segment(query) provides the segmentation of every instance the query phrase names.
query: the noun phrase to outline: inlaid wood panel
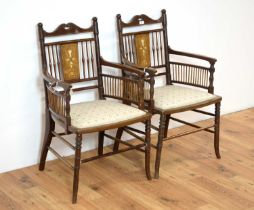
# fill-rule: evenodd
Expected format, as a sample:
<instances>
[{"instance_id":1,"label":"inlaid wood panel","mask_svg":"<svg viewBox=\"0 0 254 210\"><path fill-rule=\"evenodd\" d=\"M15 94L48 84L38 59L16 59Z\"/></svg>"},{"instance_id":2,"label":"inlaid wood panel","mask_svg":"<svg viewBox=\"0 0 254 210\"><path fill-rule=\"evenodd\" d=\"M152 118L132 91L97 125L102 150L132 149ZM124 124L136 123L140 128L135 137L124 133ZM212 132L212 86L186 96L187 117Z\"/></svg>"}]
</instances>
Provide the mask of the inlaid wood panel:
<instances>
[{"instance_id":1,"label":"inlaid wood panel","mask_svg":"<svg viewBox=\"0 0 254 210\"><path fill-rule=\"evenodd\" d=\"M143 34L137 34L135 37L135 44L136 52L137 62L138 66L143 68L148 67L151 65L150 52L150 41L148 32Z\"/></svg>"},{"instance_id":2,"label":"inlaid wood panel","mask_svg":"<svg viewBox=\"0 0 254 210\"><path fill-rule=\"evenodd\" d=\"M77 80L80 78L79 61L78 48L78 44L76 43L71 43L67 44L64 44L60 46L60 52L62 65L62 69L64 81L68 81Z\"/></svg>"},{"instance_id":3,"label":"inlaid wood panel","mask_svg":"<svg viewBox=\"0 0 254 210\"><path fill-rule=\"evenodd\" d=\"M126 59L133 63L137 64L141 67L161 67L165 66L165 53L164 46L163 31L159 29L158 30L154 30L144 31L141 33L127 33L123 34L122 38L123 40L123 48L124 52L123 53Z\"/></svg>"}]
</instances>

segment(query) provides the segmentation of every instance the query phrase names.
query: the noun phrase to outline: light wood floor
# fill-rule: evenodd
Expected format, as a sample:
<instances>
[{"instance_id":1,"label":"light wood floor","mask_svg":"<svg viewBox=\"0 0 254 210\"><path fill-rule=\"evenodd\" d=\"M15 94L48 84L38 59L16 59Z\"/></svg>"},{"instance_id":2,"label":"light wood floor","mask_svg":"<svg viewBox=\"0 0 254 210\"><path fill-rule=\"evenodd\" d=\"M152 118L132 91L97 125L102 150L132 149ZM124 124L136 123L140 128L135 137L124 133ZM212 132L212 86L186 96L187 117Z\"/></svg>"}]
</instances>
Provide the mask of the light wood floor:
<instances>
[{"instance_id":1,"label":"light wood floor","mask_svg":"<svg viewBox=\"0 0 254 210\"><path fill-rule=\"evenodd\" d=\"M173 209L184 210L188 209L211 210L219 209L224 210L254 210L254 108L223 116L221 132L221 160L217 160L214 156L212 134L201 132L183 137L164 144L160 176L159 180L146 181L143 163L143 156L140 152L134 151L95 161L82 165L80 173L80 180L78 200L78 204L71 205L72 181L72 172L59 161L47 162L45 172L39 172L36 166L26 168L6 173L0 174L0 210L11 209L38 210L43 209L47 210L78 209L101 209L105 210L124 209L159 209L168 210ZM152 150L152 167L154 163L155 150ZM184 128L178 128L169 132L172 134ZM86 157L93 152L82 154Z\"/></svg>"}]
</instances>

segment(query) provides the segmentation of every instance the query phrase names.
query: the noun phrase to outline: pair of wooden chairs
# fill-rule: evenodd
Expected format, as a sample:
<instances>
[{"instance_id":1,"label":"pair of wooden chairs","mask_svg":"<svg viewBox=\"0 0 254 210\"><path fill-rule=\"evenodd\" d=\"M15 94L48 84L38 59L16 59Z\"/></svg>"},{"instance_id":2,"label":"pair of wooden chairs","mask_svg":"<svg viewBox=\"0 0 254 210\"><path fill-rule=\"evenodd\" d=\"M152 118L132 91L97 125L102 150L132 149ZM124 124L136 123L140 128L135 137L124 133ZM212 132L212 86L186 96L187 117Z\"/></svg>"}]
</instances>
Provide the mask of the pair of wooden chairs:
<instances>
[{"instance_id":1,"label":"pair of wooden chairs","mask_svg":"<svg viewBox=\"0 0 254 210\"><path fill-rule=\"evenodd\" d=\"M213 95L213 78L215 59L193 54L176 51L168 47L166 13L163 9L160 19L154 20L145 15L134 16L129 23L122 22L121 15L117 15L117 22L121 60L121 64L109 62L103 59L100 54L99 37L97 18L93 18L90 28L82 28L72 23L59 25L53 32L44 31L42 23L37 24L40 42L43 78L45 91L46 111L46 122L45 137L41 155L39 169L44 170L47 154L49 150L74 171L72 203L76 203L78 190L80 164L100 158L113 155L133 149L145 153L145 168L147 179L151 179L150 170L150 146L154 147L156 151L155 178L159 178L160 159L163 141L188 134L203 130L214 134L214 144L216 156L220 159L219 148L219 137L220 107L221 97ZM215 117L215 124L203 127L172 117L171 114L190 110ZM98 132L98 155L81 160L81 149L83 134ZM53 136L58 138L75 152L74 165L65 159L52 148L51 143ZM168 124L170 119L195 127L195 130L174 136L167 137ZM98 100L72 104L71 95L79 91L88 91L94 89L98 91ZM170 61L171 54L199 59L207 61L211 66L207 67L179 62ZM105 153L103 152L104 136L115 141L113 151ZM124 131L139 139L142 143L134 144L121 140L122 135ZM158 145L150 145L150 133L151 127L158 131ZM167 85L155 88L154 85L156 76L165 76ZM151 117L155 114L160 114L160 122L159 129L151 124ZM196 109L215 103L215 114ZM76 138L75 145L66 140L63 135L75 134ZM178 85L172 85L176 83L207 89L208 92ZM145 125L143 131L129 125L141 122ZM104 131L118 128L116 137L109 135ZM55 123L59 123L65 132L55 132ZM138 29L147 25L154 26L158 28L140 30ZM125 148L119 148L120 142ZM128 30L134 28L135 32Z\"/></svg>"}]
</instances>

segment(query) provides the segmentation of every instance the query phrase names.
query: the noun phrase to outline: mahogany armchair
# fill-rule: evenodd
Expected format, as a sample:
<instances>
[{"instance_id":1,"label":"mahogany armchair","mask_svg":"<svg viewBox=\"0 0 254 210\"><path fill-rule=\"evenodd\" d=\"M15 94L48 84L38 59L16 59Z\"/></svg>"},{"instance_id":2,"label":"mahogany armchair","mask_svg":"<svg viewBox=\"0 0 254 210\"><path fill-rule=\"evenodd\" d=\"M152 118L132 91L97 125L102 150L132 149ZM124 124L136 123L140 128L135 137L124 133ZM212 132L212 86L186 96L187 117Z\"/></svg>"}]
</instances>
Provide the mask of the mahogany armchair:
<instances>
[{"instance_id":1,"label":"mahogany armchair","mask_svg":"<svg viewBox=\"0 0 254 210\"><path fill-rule=\"evenodd\" d=\"M167 27L167 22L166 11L162 9L160 18L155 20L143 14L134 16L128 23L122 21L120 13L117 16L117 24L121 62L133 67L145 69L147 75L145 85L146 89L145 94L145 107L153 114L160 114L160 119L159 128L151 124L151 128L158 131L158 140L157 145L150 144L156 150L155 173L155 178L159 178L159 173L161 154L163 142L174 138L200 131L206 131L214 134L214 146L216 157L220 159L219 144L220 116L220 106L222 98L214 94L214 88L213 84L216 59L205 56L173 50L168 46ZM215 117L215 123L204 127L173 117L172 114L186 111L192 111ZM194 130L167 137L167 133L170 119L196 128ZM136 133L144 134L144 132L136 129L119 128L117 132L117 138L121 137L124 130L142 140ZM185 62L183 58L191 58L207 62L207 67L197 64L192 64ZM162 86L154 88L155 77L165 77L166 84ZM197 109L214 104L215 106L215 113L212 113ZM127 72L123 71L123 75L130 78L134 77ZM118 142L115 142L114 151L118 151ZM177 61L173 61L172 55L178 55ZM155 69L159 71L155 75ZM205 89L206 91L200 90Z\"/></svg>"},{"instance_id":2,"label":"mahogany armchair","mask_svg":"<svg viewBox=\"0 0 254 210\"><path fill-rule=\"evenodd\" d=\"M53 32L48 32L43 29L43 25L39 23L38 28L41 52L42 70L45 92L46 124L44 144L42 149L39 170L44 170L47 153L50 151L74 171L72 203L76 203L78 190L80 164L100 158L135 149L145 153L145 169L147 178L151 180L150 171L150 123L151 115L144 110L144 72L139 69L120 64L112 63L104 60L100 55L97 18L93 18L91 27L86 28L82 28L72 23L64 24L59 25ZM105 130L126 126L137 122L141 122L145 123L145 141L140 144L132 144L121 140L106 133ZM81 159L81 148L83 135L92 132L99 132L98 143L98 155L85 159ZM54 136L75 151L74 165L65 159L52 148L51 142ZM91 89L97 90L99 96L98 100L73 104L71 101L71 95L78 91L92 90ZM104 137L114 140L127 146L119 151L103 153L103 147ZM133 73L136 78L126 78L119 76L115 76L117 71L121 72L122 70ZM63 136L75 133L76 137L75 145L66 140ZM55 131L55 124L56 122L65 130L61 133ZM111 71L104 72L104 67L110 68ZM96 83L91 86L91 82ZM106 72L115 72L110 74ZM106 98L112 98L107 101ZM119 104L119 100L123 102Z\"/></svg>"}]
</instances>

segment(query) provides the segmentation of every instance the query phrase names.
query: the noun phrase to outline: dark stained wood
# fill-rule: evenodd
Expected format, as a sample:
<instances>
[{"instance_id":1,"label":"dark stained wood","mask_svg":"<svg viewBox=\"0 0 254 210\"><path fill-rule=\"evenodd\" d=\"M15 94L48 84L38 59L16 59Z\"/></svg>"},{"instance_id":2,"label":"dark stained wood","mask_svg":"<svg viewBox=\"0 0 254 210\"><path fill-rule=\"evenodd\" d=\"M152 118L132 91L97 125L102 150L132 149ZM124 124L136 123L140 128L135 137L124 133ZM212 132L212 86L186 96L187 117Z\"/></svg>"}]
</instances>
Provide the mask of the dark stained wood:
<instances>
[{"instance_id":1,"label":"dark stained wood","mask_svg":"<svg viewBox=\"0 0 254 210\"><path fill-rule=\"evenodd\" d=\"M56 36L60 36L64 34L66 35L71 34L76 34L84 32L93 32L93 26L92 26L88 28L82 28L78 26L73 23L68 23L66 24L62 24L57 27L54 31L50 32L48 32L44 30L42 31L44 36L51 37ZM37 24L42 27L42 23Z\"/></svg>"},{"instance_id":2,"label":"dark stained wood","mask_svg":"<svg viewBox=\"0 0 254 210\"><path fill-rule=\"evenodd\" d=\"M139 81L137 80L126 78L120 77L104 74L102 74L102 78L103 82L104 92L103 96L118 99L122 99L126 101L128 101L132 103L138 104L140 106L144 106L140 104L139 104L142 94L138 95L137 93L139 88ZM130 88L125 93L124 88Z\"/></svg>"},{"instance_id":3,"label":"dark stained wood","mask_svg":"<svg viewBox=\"0 0 254 210\"><path fill-rule=\"evenodd\" d=\"M81 158L81 154L82 138L82 133L81 135L80 133L76 135L76 144L75 153L74 170L73 186L73 190L72 203L76 203L77 201L77 197L79 181L79 174Z\"/></svg>"},{"instance_id":4,"label":"dark stained wood","mask_svg":"<svg viewBox=\"0 0 254 210\"><path fill-rule=\"evenodd\" d=\"M120 21L121 25L124 27L130 27L143 25L150 24L160 23L161 21L160 19L156 20L155 20L151 18L146 15L143 14L134 16L128 23L123 22L121 19L121 15L119 14L118 13L117 17Z\"/></svg>"},{"instance_id":5,"label":"dark stained wood","mask_svg":"<svg viewBox=\"0 0 254 210\"><path fill-rule=\"evenodd\" d=\"M154 178L157 179L159 178L159 172L161 156L162 148L163 144L163 140L165 131L166 115L162 114L160 116L160 122L158 134L158 138L156 152L155 169L155 171Z\"/></svg>"},{"instance_id":6,"label":"dark stained wood","mask_svg":"<svg viewBox=\"0 0 254 210\"><path fill-rule=\"evenodd\" d=\"M164 138L163 137L163 141L165 141L180 137L191 134L195 133L200 131L207 130L214 127L214 125L208 125L210 126L202 127L189 131L186 131L179 134L174 135Z\"/></svg>"},{"instance_id":7,"label":"dark stained wood","mask_svg":"<svg viewBox=\"0 0 254 210\"><path fill-rule=\"evenodd\" d=\"M167 138L167 133L169 125L170 120L170 118L171 120L170 115L166 115L165 124L164 138Z\"/></svg>"},{"instance_id":8,"label":"dark stained wood","mask_svg":"<svg viewBox=\"0 0 254 210\"><path fill-rule=\"evenodd\" d=\"M169 49L168 52L170 54L179 55L189 57L196 58L202 60L208 61L211 64L215 64L217 60L217 59L210 57L202 55L195 54L187 52L179 51L173 49L169 47L167 48Z\"/></svg>"},{"instance_id":9,"label":"dark stained wood","mask_svg":"<svg viewBox=\"0 0 254 210\"><path fill-rule=\"evenodd\" d=\"M208 113L201 111L195 109L200 108L210 105L215 105L216 109L215 114L209 113L209 115L215 116L215 133L208 128L204 128L205 131L214 133L214 145L216 157L220 159L219 150L219 125L220 119L219 105L222 99L220 96L216 96L214 99L188 105L184 107L165 110L161 110L154 108L154 100L153 96L154 92L154 83L156 75L165 77L166 85L181 84L205 89L212 94L214 93L214 84L213 86L216 59L201 55L174 50L170 47L168 43L166 10L162 10L161 15L158 19L154 19L143 14L134 16L129 22L123 22L120 13L116 16L121 62L127 65L138 68L148 74L145 82L145 86L149 91L145 91L145 107L151 114L160 114L160 126L158 134L158 138L155 168L155 178L159 178L159 170L162 146L162 142L167 138L167 131L171 114L187 111L192 111L207 115ZM176 55L183 58L186 57L206 61L209 67L187 63L182 61L171 61L171 55ZM142 56L147 54L147 48L151 53L144 58L141 62L139 52L132 50L133 43L137 47L141 48ZM195 132L204 129L184 120L179 120L177 121L196 128ZM150 25L154 24L153 29L148 29L145 30L139 26ZM123 75L132 79L132 75L123 70ZM190 131L175 135L177 136L193 133ZM147 37L139 40L143 45L137 43L140 36ZM156 73L156 68L161 68L164 70ZM114 149L115 151L118 147L117 143L114 144ZM125 30L132 28L134 32L130 32ZM140 63L148 65L140 68ZM129 42L125 40L135 40L135 42ZM150 42L146 41L149 34ZM149 43L144 47L145 43ZM147 68L151 71L146 71Z\"/></svg>"},{"instance_id":10,"label":"dark stained wood","mask_svg":"<svg viewBox=\"0 0 254 210\"><path fill-rule=\"evenodd\" d=\"M98 136L99 134L98 141L98 155L102 155L103 154L103 150L104 138L104 131L103 131L99 132Z\"/></svg>"},{"instance_id":11,"label":"dark stained wood","mask_svg":"<svg viewBox=\"0 0 254 210\"><path fill-rule=\"evenodd\" d=\"M201 127L193 123L190 123L186 121L176 118L175 118L171 116L170 115L170 119L183 124L188 125L192 127L198 128L202 128ZM212 133L216 133L212 130L208 129L203 129L206 131Z\"/></svg>"},{"instance_id":12,"label":"dark stained wood","mask_svg":"<svg viewBox=\"0 0 254 210\"><path fill-rule=\"evenodd\" d=\"M59 160L63 161L61 162L63 163L67 166L73 170L74 170L74 166L72 165L70 164L72 163L70 163L63 158L65 157L63 157L56 151L51 147L49 145L48 150L54 154L56 158L57 157Z\"/></svg>"},{"instance_id":13,"label":"dark stained wood","mask_svg":"<svg viewBox=\"0 0 254 210\"><path fill-rule=\"evenodd\" d=\"M74 146L69 142L60 135L62 134L57 133L54 131L52 131L52 134L64 143L70 148L74 150L75 150L75 146ZM64 134L65 136L65 133Z\"/></svg>"},{"instance_id":14,"label":"dark stained wood","mask_svg":"<svg viewBox=\"0 0 254 210\"><path fill-rule=\"evenodd\" d=\"M193 109L195 110L191 110L198 113L200 113L211 116L215 116L215 114L213 113L208 112L201 110L197 110Z\"/></svg>"},{"instance_id":15,"label":"dark stained wood","mask_svg":"<svg viewBox=\"0 0 254 210\"><path fill-rule=\"evenodd\" d=\"M73 23L61 24L54 31L50 32L45 31L41 23L38 24L39 39L41 51L42 69L42 74L45 90L46 123L45 128L45 134L39 168L42 171L45 167L45 163L48 151L50 151L58 158L73 169L73 186L72 203L76 203L77 199L79 182L79 175L81 159L82 134L94 132L99 132L98 143L99 141L98 151L98 155L82 160L82 162L86 162L100 158L117 154L121 151L117 151L108 153L103 153L103 139L105 135L105 130L122 127L144 121L147 125L145 136L145 141L141 144L135 146L125 142L123 142L120 137L118 142L128 147L120 152L123 152L136 149L141 152L145 152L145 166L147 178L151 180L150 171L150 129L149 125L152 115L144 111L144 115L124 121L107 124L98 127L78 128L72 126L71 121L70 109L71 93L73 92L89 90L93 89L97 90L100 100L104 100L107 98L113 98L118 99L125 104L127 100L129 105L145 111L144 106L144 87L145 73L137 68L110 62L103 59L100 54L99 33L97 18L93 17L91 26L87 28L81 28ZM50 146L53 136L60 140L67 146L71 148L75 151L74 166L64 159L54 148ZM136 77L128 78L121 76L115 76L117 71L121 72L121 70L132 73ZM63 134L68 135L72 134L76 135L76 141L74 146L63 137ZM65 132L60 134L55 131L55 123L59 124ZM62 40L56 42L44 41L49 37L57 37ZM114 73L103 73L102 70L105 66L113 69ZM79 38L69 40L67 35L72 35L79 34ZM88 85L83 84L89 81L94 81L98 84ZM80 38L81 34L85 37L85 33L93 36L89 38ZM73 83L79 83L79 87L75 88L71 87ZM134 53L132 48L131 54Z\"/></svg>"},{"instance_id":16,"label":"dark stained wood","mask_svg":"<svg viewBox=\"0 0 254 210\"><path fill-rule=\"evenodd\" d=\"M206 89L208 89L210 84L209 79L209 73L210 69L208 68L196 65L188 64L177 62L170 62L171 72L171 79L172 83L176 83L189 85Z\"/></svg>"},{"instance_id":17,"label":"dark stained wood","mask_svg":"<svg viewBox=\"0 0 254 210\"><path fill-rule=\"evenodd\" d=\"M121 140L115 137L105 133L104 136L110 139L111 140L115 141L116 142L122 143L122 144L127 146L136 147L135 149L142 152L145 152L145 150L141 148L143 144L133 145L133 144L128 142L128 141ZM114 152L115 151L113 151L115 154L120 151L118 150ZM145 143L145 139L143 142ZM108 154L107 155L108 157Z\"/></svg>"},{"instance_id":18,"label":"dark stained wood","mask_svg":"<svg viewBox=\"0 0 254 210\"><path fill-rule=\"evenodd\" d=\"M87 90L94 89L98 88L98 85L91 85L93 86L89 86L77 88L73 88L72 91L75 92L82 91L83 90Z\"/></svg>"},{"instance_id":19,"label":"dark stained wood","mask_svg":"<svg viewBox=\"0 0 254 210\"><path fill-rule=\"evenodd\" d=\"M147 120L149 121L146 121L145 128L145 141L144 141L146 145L145 148L145 167L147 179L150 180L152 179L150 172L150 151L151 145L150 147L151 138L150 134L151 130L150 124L151 126L151 121Z\"/></svg>"},{"instance_id":20,"label":"dark stained wood","mask_svg":"<svg viewBox=\"0 0 254 210\"><path fill-rule=\"evenodd\" d=\"M138 145L132 145L126 148L118 150L115 153L114 151L102 154L102 155L90 157L90 158L83 159L81 162L84 163L88 162L102 158L110 156L121 153L131 150L135 149L136 150L140 151L142 149L139 149L145 146L145 144L140 144ZM152 178L148 177L147 177L149 181Z\"/></svg>"},{"instance_id":21,"label":"dark stained wood","mask_svg":"<svg viewBox=\"0 0 254 210\"><path fill-rule=\"evenodd\" d=\"M217 158L220 159L221 157L219 149L220 133L220 109L221 103L219 102L215 104L215 126L214 143L215 153Z\"/></svg>"},{"instance_id":22,"label":"dark stained wood","mask_svg":"<svg viewBox=\"0 0 254 210\"><path fill-rule=\"evenodd\" d=\"M121 127L117 130L116 137L118 139L120 139L123 133L123 129L125 128ZM117 141L116 140L113 147L113 151L117 151L119 147L119 142Z\"/></svg>"},{"instance_id":23,"label":"dark stained wood","mask_svg":"<svg viewBox=\"0 0 254 210\"><path fill-rule=\"evenodd\" d=\"M46 120L45 118L46 123L45 124L44 141L40 159L39 170L44 170L45 166L45 163L48 151L48 147L50 146L53 136L51 130L52 132L55 128L55 123L52 118L49 111L46 106L45 115Z\"/></svg>"}]
</instances>

